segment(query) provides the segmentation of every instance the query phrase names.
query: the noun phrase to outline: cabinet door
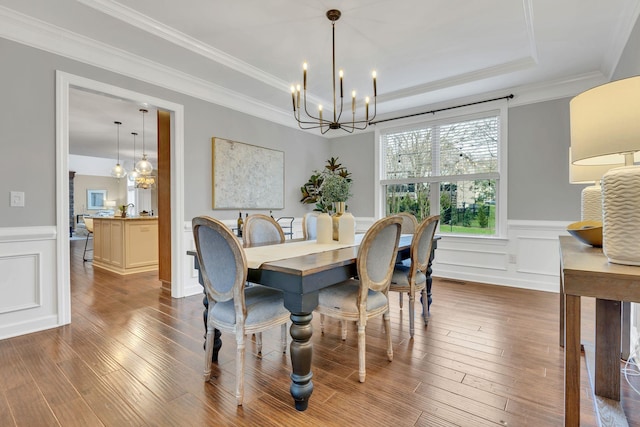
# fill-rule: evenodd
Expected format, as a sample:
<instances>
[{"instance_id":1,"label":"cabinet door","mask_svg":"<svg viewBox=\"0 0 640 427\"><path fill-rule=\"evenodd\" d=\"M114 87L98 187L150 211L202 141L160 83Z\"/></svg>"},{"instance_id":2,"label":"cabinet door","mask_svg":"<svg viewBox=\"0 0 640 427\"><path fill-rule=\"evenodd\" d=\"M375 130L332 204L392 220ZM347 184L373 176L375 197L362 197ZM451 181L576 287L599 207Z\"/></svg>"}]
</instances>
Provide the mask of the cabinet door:
<instances>
[{"instance_id":1,"label":"cabinet door","mask_svg":"<svg viewBox=\"0 0 640 427\"><path fill-rule=\"evenodd\" d=\"M126 246L126 268L130 268L141 267L158 264L158 229L157 220L144 221L140 220L136 221L131 221L125 225L127 228L126 233L127 237Z\"/></svg>"},{"instance_id":2,"label":"cabinet door","mask_svg":"<svg viewBox=\"0 0 640 427\"><path fill-rule=\"evenodd\" d=\"M124 256L123 252L124 242L124 230L123 221L108 221L111 223L110 232L110 263L115 266L124 267Z\"/></svg>"}]
</instances>

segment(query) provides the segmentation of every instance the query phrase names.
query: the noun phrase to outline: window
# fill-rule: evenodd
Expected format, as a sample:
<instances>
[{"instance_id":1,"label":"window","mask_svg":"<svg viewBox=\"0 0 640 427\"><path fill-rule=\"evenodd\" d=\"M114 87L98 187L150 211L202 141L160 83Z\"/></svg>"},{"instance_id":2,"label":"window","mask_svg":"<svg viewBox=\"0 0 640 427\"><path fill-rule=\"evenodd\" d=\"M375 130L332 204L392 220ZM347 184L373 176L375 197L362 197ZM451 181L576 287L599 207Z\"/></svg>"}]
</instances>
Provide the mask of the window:
<instances>
[{"instance_id":1,"label":"window","mask_svg":"<svg viewBox=\"0 0 640 427\"><path fill-rule=\"evenodd\" d=\"M386 215L404 211L412 212L419 221L434 213L441 216L439 234L501 236L506 228L500 223L506 221L506 137L506 108L471 115L452 117L378 131L381 166L380 183L382 212Z\"/></svg>"}]
</instances>

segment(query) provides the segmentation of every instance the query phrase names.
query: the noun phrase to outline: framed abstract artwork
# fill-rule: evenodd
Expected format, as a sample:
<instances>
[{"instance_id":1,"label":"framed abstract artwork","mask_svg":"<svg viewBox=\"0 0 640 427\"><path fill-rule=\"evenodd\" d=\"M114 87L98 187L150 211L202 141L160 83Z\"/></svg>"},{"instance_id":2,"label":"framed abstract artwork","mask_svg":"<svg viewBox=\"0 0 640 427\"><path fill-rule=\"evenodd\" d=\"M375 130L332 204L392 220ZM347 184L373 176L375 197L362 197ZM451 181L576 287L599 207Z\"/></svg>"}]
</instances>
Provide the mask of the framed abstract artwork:
<instances>
[{"instance_id":1,"label":"framed abstract artwork","mask_svg":"<svg viewBox=\"0 0 640 427\"><path fill-rule=\"evenodd\" d=\"M284 152L220 138L212 137L212 209L284 209Z\"/></svg>"}]
</instances>

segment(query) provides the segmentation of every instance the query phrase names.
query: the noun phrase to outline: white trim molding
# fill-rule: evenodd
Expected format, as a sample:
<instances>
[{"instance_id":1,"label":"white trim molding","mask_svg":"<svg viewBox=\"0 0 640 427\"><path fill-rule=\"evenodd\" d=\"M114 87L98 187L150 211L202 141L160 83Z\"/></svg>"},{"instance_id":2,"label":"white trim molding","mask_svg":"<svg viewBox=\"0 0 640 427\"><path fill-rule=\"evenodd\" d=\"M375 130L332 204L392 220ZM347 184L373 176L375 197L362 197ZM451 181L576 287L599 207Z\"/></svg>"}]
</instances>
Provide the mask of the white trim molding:
<instances>
[{"instance_id":1,"label":"white trim molding","mask_svg":"<svg viewBox=\"0 0 640 427\"><path fill-rule=\"evenodd\" d=\"M567 235L566 228L570 222L509 220L507 224L507 237L503 239L451 236L441 235L433 264L433 276L451 279L471 281L551 292L559 292L559 255L558 236Z\"/></svg>"},{"instance_id":2,"label":"white trim molding","mask_svg":"<svg viewBox=\"0 0 640 427\"><path fill-rule=\"evenodd\" d=\"M45 227L12 227L0 228L0 295L0 339L21 335L45 329L53 328L64 324L58 315L58 288L56 280L56 230L54 226Z\"/></svg>"}]
</instances>

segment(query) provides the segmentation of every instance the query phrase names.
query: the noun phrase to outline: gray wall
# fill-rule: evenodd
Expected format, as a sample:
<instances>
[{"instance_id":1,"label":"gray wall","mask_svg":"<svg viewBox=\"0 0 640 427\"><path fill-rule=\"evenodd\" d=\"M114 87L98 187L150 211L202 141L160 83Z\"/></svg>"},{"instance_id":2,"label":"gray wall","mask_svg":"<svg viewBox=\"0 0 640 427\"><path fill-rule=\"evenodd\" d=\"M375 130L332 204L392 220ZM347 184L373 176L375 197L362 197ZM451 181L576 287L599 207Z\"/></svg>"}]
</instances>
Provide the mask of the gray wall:
<instances>
[{"instance_id":1,"label":"gray wall","mask_svg":"<svg viewBox=\"0 0 640 427\"><path fill-rule=\"evenodd\" d=\"M374 132L360 134L342 137L333 139L331 151L333 156L338 158L340 163L342 163L352 174L353 183L352 188L353 197L348 200L348 209L354 216L369 217L374 216L375 209L374 202L374 175L375 159Z\"/></svg>"},{"instance_id":2,"label":"gray wall","mask_svg":"<svg viewBox=\"0 0 640 427\"><path fill-rule=\"evenodd\" d=\"M569 184L569 164L568 151L570 144L569 115L569 98L557 100L510 108L508 116L508 219L517 220L543 220L576 221L580 220L580 193L584 185Z\"/></svg>"},{"instance_id":3,"label":"gray wall","mask_svg":"<svg viewBox=\"0 0 640 427\"><path fill-rule=\"evenodd\" d=\"M2 99L0 108L0 227L55 225L55 185L56 173L55 148L55 69L184 105L185 127L185 219L205 213L225 220L237 217L236 211L211 211L211 137L216 136L285 151L285 210L274 212L274 216L300 216L312 208L299 203L300 195L299 188L308 178L312 170L320 168L330 155L331 143L321 137L279 125L168 90L0 38L0 54L2 61L0 88ZM24 191L27 205L23 208L9 208L9 191Z\"/></svg>"}]
</instances>

